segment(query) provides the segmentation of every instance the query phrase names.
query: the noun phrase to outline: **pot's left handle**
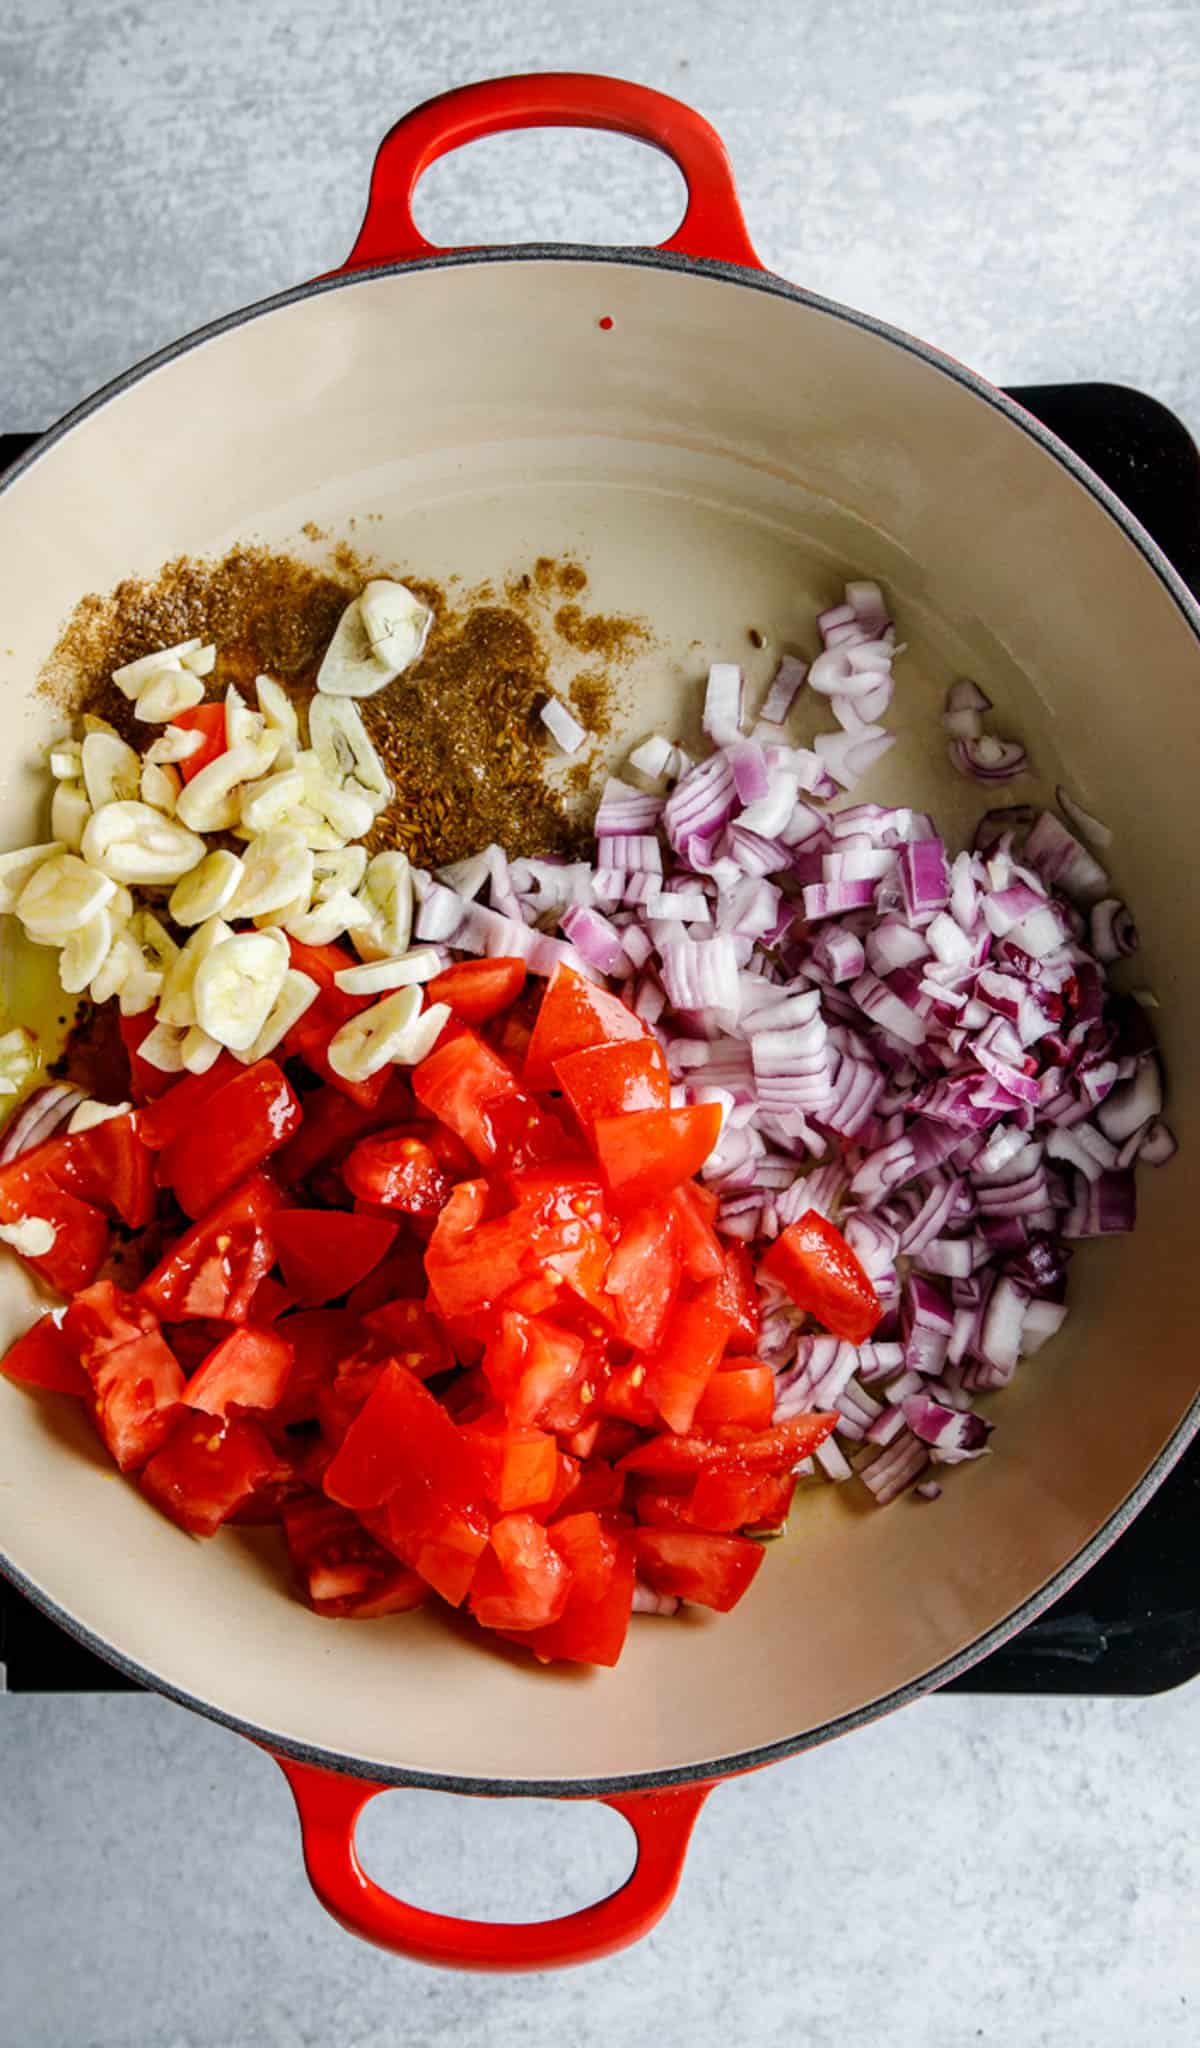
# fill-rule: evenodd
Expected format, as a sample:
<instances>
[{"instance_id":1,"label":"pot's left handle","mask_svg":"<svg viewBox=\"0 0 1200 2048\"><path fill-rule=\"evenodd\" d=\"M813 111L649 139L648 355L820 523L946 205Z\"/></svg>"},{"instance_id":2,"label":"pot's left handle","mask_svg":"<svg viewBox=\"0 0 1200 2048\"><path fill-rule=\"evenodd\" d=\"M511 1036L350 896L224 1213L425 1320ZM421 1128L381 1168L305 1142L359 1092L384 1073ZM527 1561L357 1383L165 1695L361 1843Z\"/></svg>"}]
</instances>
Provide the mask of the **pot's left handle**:
<instances>
[{"instance_id":1,"label":"pot's left handle","mask_svg":"<svg viewBox=\"0 0 1200 2048\"><path fill-rule=\"evenodd\" d=\"M365 218L347 262L331 275L446 253L427 241L415 224L411 203L420 177L439 157L472 141L511 130L558 126L610 131L646 142L671 158L684 178L688 196L683 221L661 248L683 255L761 269L742 215L730 161L719 134L701 115L678 99L630 81L586 73L539 73L481 81L432 98L407 114L386 134L376 156Z\"/></svg>"},{"instance_id":2,"label":"pot's left handle","mask_svg":"<svg viewBox=\"0 0 1200 2048\"><path fill-rule=\"evenodd\" d=\"M675 1895L694 1822L712 1781L655 1791L605 1796L604 1802L627 1818L637 1838L638 1856L630 1877L616 1893L568 1915L543 1922L509 1923L464 1920L417 1907L393 1896L365 1873L356 1854L355 1833L360 1815L369 1801L386 1787L277 1756L296 1800L308 1876L321 1903L351 1933L413 1960L461 1969L509 1971L541 1970L596 1960L637 1940L656 1924Z\"/></svg>"}]
</instances>

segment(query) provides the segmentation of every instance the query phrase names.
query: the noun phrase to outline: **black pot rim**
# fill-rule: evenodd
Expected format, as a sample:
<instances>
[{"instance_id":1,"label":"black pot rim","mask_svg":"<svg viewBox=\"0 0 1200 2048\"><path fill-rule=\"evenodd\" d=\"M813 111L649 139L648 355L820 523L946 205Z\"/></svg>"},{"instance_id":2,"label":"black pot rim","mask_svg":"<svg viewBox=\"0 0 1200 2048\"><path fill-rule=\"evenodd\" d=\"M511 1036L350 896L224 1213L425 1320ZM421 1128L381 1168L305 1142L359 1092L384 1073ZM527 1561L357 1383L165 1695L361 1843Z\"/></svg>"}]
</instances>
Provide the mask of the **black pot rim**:
<instances>
[{"instance_id":1,"label":"black pot rim","mask_svg":"<svg viewBox=\"0 0 1200 2048\"><path fill-rule=\"evenodd\" d=\"M853 1731L934 1691L981 1661L1043 1614L1118 1540L1170 1473L1200 1429L1200 1391L1141 1479L1093 1535L1044 1585L980 1637L926 1673L825 1724L733 1755L671 1767L595 1778L501 1779L392 1766L290 1738L223 1709L219 1703L171 1683L86 1626L0 1553L0 1571L50 1620L124 1676L287 1758L379 1784L484 1796L583 1798L712 1781L763 1767ZM1200 606L1156 543L1105 483L1058 437L1004 393L951 357L890 324L798 287L771 274L656 250L569 245L519 244L454 252L330 276L296 286L205 324L125 371L75 407L19 458L0 482L1 495L74 428L161 367L220 335L309 297L345 290L368 279L487 264L546 261L625 266L703 276L731 286L791 301L858 328L911 353L1006 417L1081 485L1129 539L1177 606L1200 646Z\"/></svg>"}]
</instances>

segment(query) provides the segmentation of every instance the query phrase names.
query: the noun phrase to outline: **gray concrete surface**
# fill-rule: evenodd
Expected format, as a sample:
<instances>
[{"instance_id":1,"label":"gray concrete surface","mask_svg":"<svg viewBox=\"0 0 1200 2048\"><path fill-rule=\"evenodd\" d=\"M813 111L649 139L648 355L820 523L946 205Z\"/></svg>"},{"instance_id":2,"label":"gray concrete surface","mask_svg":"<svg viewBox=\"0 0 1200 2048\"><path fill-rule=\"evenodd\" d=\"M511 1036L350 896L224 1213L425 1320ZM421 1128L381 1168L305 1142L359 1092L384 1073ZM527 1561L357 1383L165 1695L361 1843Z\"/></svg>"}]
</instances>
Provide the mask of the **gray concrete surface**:
<instances>
[{"instance_id":1,"label":"gray concrete surface","mask_svg":"<svg viewBox=\"0 0 1200 2048\"><path fill-rule=\"evenodd\" d=\"M748 23L732 0L482 5L283 1L5 0L0 23L0 430L47 423L128 362L204 319L333 265L354 239L376 138L405 105L471 76L547 66L624 72L692 99L727 136L760 253L778 271L922 332L1001 381L1101 377L1143 385L1200 427L1200 293L1196 279L1200 14L1187 0L759 2ZM1184 2048L1200 2027L1200 1688L1145 1703L935 1700L827 1751L718 1790L701 1821L678 1904L639 1951L576 1974L496 1983L424 1972L357 1947L320 1914L302 1878L289 1800L273 1766L239 1741L159 1701L0 1699L0 2048L393 2048L393 2044L604 2044L655 2037L666 2047L1124 2048L1139 2037ZM492 143L438 168L420 195L421 224L438 239L645 240L671 231L679 190L669 166L609 138L553 136ZM626 1856L619 1826L586 1814L404 1795L380 1808L365 1838L377 1868L433 1905L539 1913L583 1902L582 1860L615 1882Z\"/></svg>"}]
</instances>

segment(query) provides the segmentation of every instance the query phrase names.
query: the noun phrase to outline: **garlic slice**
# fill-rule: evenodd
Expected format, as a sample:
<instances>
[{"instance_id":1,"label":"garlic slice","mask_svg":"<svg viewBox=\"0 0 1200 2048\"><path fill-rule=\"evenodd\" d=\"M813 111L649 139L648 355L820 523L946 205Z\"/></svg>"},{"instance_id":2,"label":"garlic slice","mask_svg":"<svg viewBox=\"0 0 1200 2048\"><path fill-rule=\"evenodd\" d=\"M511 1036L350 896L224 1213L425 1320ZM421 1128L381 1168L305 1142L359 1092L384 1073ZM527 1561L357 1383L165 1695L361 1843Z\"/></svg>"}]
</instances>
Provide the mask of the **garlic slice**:
<instances>
[{"instance_id":1,"label":"garlic slice","mask_svg":"<svg viewBox=\"0 0 1200 2048\"><path fill-rule=\"evenodd\" d=\"M144 906L135 911L130 924L131 936L140 948L148 966L152 971L164 976L172 970L182 951L155 914Z\"/></svg>"},{"instance_id":2,"label":"garlic slice","mask_svg":"<svg viewBox=\"0 0 1200 2048\"><path fill-rule=\"evenodd\" d=\"M37 1046L31 1035L22 1027L17 1026L0 1035L0 1097L19 1094L38 1071L39 1057Z\"/></svg>"},{"instance_id":3,"label":"garlic slice","mask_svg":"<svg viewBox=\"0 0 1200 2048\"><path fill-rule=\"evenodd\" d=\"M197 1024L188 1029L182 1041L181 1053L183 1068L190 1073L202 1074L209 1071L221 1055L222 1047L219 1042L212 1038Z\"/></svg>"},{"instance_id":4,"label":"garlic slice","mask_svg":"<svg viewBox=\"0 0 1200 2048\"><path fill-rule=\"evenodd\" d=\"M74 1135L130 1113L132 1106L129 1102L106 1104L88 1097L77 1106L66 1126L67 1135Z\"/></svg>"},{"instance_id":5,"label":"garlic slice","mask_svg":"<svg viewBox=\"0 0 1200 2048\"><path fill-rule=\"evenodd\" d=\"M451 1014L448 1005L436 1004L422 1014L420 988L408 987L395 992L347 1021L331 1039L327 1053L330 1066L341 1078L352 1081L365 1081L387 1064L416 1064L430 1050Z\"/></svg>"},{"instance_id":6,"label":"garlic slice","mask_svg":"<svg viewBox=\"0 0 1200 2048\"><path fill-rule=\"evenodd\" d=\"M159 1010L160 1021L185 1030L197 1021L194 999L194 980L199 967L210 951L233 935L231 927L218 916L213 916L200 925L191 935L174 963L165 976Z\"/></svg>"},{"instance_id":7,"label":"garlic slice","mask_svg":"<svg viewBox=\"0 0 1200 2048\"><path fill-rule=\"evenodd\" d=\"M335 985L344 992L353 995L368 995L412 985L419 985L433 978L441 969L441 959L433 948L418 948L399 958L387 958L337 971L334 976Z\"/></svg>"},{"instance_id":8,"label":"garlic slice","mask_svg":"<svg viewBox=\"0 0 1200 2048\"><path fill-rule=\"evenodd\" d=\"M112 680L127 698L134 701L149 682L163 672L177 671L182 667L184 656L193 656L201 650L201 642L197 637L167 649L144 656L113 671Z\"/></svg>"},{"instance_id":9,"label":"garlic slice","mask_svg":"<svg viewBox=\"0 0 1200 2048\"><path fill-rule=\"evenodd\" d=\"M85 829L82 842L83 859L110 879L133 884L162 885L174 883L203 859L208 850L202 838L181 823L139 801L110 802L94 812Z\"/></svg>"},{"instance_id":10,"label":"garlic slice","mask_svg":"<svg viewBox=\"0 0 1200 2048\"><path fill-rule=\"evenodd\" d=\"M143 765L138 792L142 801L159 810L166 816L174 816L183 780L174 767L161 765L147 760Z\"/></svg>"},{"instance_id":11,"label":"garlic slice","mask_svg":"<svg viewBox=\"0 0 1200 2048\"><path fill-rule=\"evenodd\" d=\"M281 743L278 759L280 766L290 766L301 746L299 717L297 708L285 689L269 675L259 674L255 685L259 711L267 727L280 735Z\"/></svg>"},{"instance_id":12,"label":"garlic slice","mask_svg":"<svg viewBox=\"0 0 1200 2048\"><path fill-rule=\"evenodd\" d=\"M203 747L205 739L200 731L187 729L168 724L164 732L145 750L144 761L156 765L173 765L187 759Z\"/></svg>"},{"instance_id":13,"label":"garlic slice","mask_svg":"<svg viewBox=\"0 0 1200 2048\"><path fill-rule=\"evenodd\" d=\"M107 959L115 937L113 918L109 908L101 907L80 927L68 935L59 956L58 969L61 986L67 994L79 994L89 986Z\"/></svg>"},{"instance_id":14,"label":"garlic slice","mask_svg":"<svg viewBox=\"0 0 1200 2048\"><path fill-rule=\"evenodd\" d=\"M320 994L319 984L300 970L289 968L274 1003L258 1036L248 1048L235 1051L235 1057L244 1064L251 1064L273 1052Z\"/></svg>"},{"instance_id":15,"label":"garlic slice","mask_svg":"<svg viewBox=\"0 0 1200 2048\"><path fill-rule=\"evenodd\" d=\"M159 1020L137 1047L139 1057L158 1070L168 1073L179 1073L183 1071L183 1047L185 1034Z\"/></svg>"},{"instance_id":16,"label":"garlic slice","mask_svg":"<svg viewBox=\"0 0 1200 2048\"><path fill-rule=\"evenodd\" d=\"M78 781L81 776L81 743L72 737L52 743L47 756L50 772L56 781Z\"/></svg>"},{"instance_id":17,"label":"garlic slice","mask_svg":"<svg viewBox=\"0 0 1200 2048\"><path fill-rule=\"evenodd\" d=\"M67 850L64 843L57 838L49 842L14 850L0 854L0 912L13 912L27 884L37 869L51 859L61 855Z\"/></svg>"},{"instance_id":18,"label":"garlic slice","mask_svg":"<svg viewBox=\"0 0 1200 2048\"><path fill-rule=\"evenodd\" d=\"M91 731L84 739L81 749L80 772L88 799L94 810L112 802L134 800L138 795L142 769L141 759L135 750L115 734Z\"/></svg>"},{"instance_id":19,"label":"garlic slice","mask_svg":"<svg viewBox=\"0 0 1200 2048\"><path fill-rule=\"evenodd\" d=\"M240 824L250 836L268 831L279 825L290 823L303 812L305 804L305 782L301 771L294 765L273 773L247 787L243 795L240 808Z\"/></svg>"},{"instance_id":20,"label":"garlic slice","mask_svg":"<svg viewBox=\"0 0 1200 2048\"><path fill-rule=\"evenodd\" d=\"M135 991L140 984L144 971L144 959L139 949L126 931L120 931L114 939L107 955L94 976L89 989L91 1000L97 1004L103 1004L121 992L128 982Z\"/></svg>"},{"instance_id":21,"label":"garlic slice","mask_svg":"<svg viewBox=\"0 0 1200 2048\"><path fill-rule=\"evenodd\" d=\"M219 916L229 907L240 885L243 869L242 860L229 849L217 849L209 854L176 885L168 901L169 914L175 923L186 927L200 924L211 918Z\"/></svg>"},{"instance_id":22,"label":"garlic slice","mask_svg":"<svg viewBox=\"0 0 1200 2048\"><path fill-rule=\"evenodd\" d=\"M225 727L227 748L232 748L240 744L255 743L265 730L265 721L259 714L248 707L235 685L230 684L226 690L225 703Z\"/></svg>"},{"instance_id":23,"label":"garlic slice","mask_svg":"<svg viewBox=\"0 0 1200 2048\"><path fill-rule=\"evenodd\" d=\"M361 886L366 870L368 858L366 848L360 844L353 844L342 849L313 853L313 894L316 901L321 901L340 891L356 892Z\"/></svg>"},{"instance_id":24,"label":"garlic slice","mask_svg":"<svg viewBox=\"0 0 1200 2048\"><path fill-rule=\"evenodd\" d=\"M361 959L370 960L399 957L407 951L411 937L413 914L413 892L411 868L407 856L397 850L388 850L375 855L368 865L358 894L369 913L369 923L352 931L352 942Z\"/></svg>"},{"instance_id":25,"label":"garlic slice","mask_svg":"<svg viewBox=\"0 0 1200 2048\"><path fill-rule=\"evenodd\" d=\"M305 802L334 836L338 845L359 839L369 832L376 813L373 802L353 786L339 783L326 773L316 753L310 750L297 756L297 766L304 779ZM331 845L322 850L333 850Z\"/></svg>"},{"instance_id":26,"label":"garlic slice","mask_svg":"<svg viewBox=\"0 0 1200 2048\"><path fill-rule=\"evenodd\" d=\"M134 718L147 723L168 723L182 711L194 708L205 698L204 684L198 677L182 668L165 671L151 679L139 692L134 705Z\"/></svg>"},{"instance_id":27,"label":"garlic slice","mask_svg":"<svg viewBox=\"0 0 1200 2048\"><path fill-rule=\"evenodd\" d=\"M298 915L294 914L286 920L285 930L303 944L318 946L330 944L345 934L369 923L370 913L357 897L343 890L332 893Z\"/></svg>"},{"instance_id":28,"label":"garlic slice","mask_svg":"<svg viewBox=\"0 0 1200 2048\"><path fill-rule=\"evenodd\" d=\"M242 861L242 876L229 908L231 917L252 918L277 911L301 897L307 907L313 884L313 855L300 832L283 824L251 840Z\"/></svg>"},{"instance_id":29,"label":"garlic slice","mask_svg":"<svg viewBox=\"0 0 1200 2048\"><path fill-rule=\"evenodd\" d=\"M92 814L92 809L81 782L62 781L56 784L51 804L51 828L56 838L68 850L78 854L82 844L83 833Z\"/></svg>"},{"instance_id":30,"label":"garlic slice","mask_svg":"<svg viewBox=\"0 0 1200 2048\"><path fill-rule=\"evenodd\" d=\"M193 988L196 1021L214 1040L234 1051L247 1049L260 1034L282 987L290 962L286 941L277 933L256 931L235 934L215 945L197 967Z\"/></svg>"},{"instance_id":31,"label":"garlic slice","mask_svg":"<svg viewBox=\"0 0 1200 2048\"><path fill-rule=\"evenodd\" d=\"M312 701L308 712L311 747L327 777L370 803L373 815L378 815L392 799L392 786L354 702L349 698L318 694Z\"/></svg>"},{"instance_id":32,"label":"garlic slice","mask_svg":"<svg viewBox=\"0 0 1200 2048\"><path fill-rule=\"evenodd\" d=\"M362 624L374 658L391 675L401 672L420 656L431 626L433 614L406 585L387 579L372 579L365 586L360 599Z\"/></svg>"},{"instance_id":33,"label":"garlic slice","mask_svg":"<svg viewBox=\"0 0 1200 2048\"><path fill-rule=\"evenodd\" d=\"M14 1249L21 1256L35 1258L47 1254L54 1246L57 1234L53 1225L45 1218L23 1215L14 1222L0 1225L0 1241Z\"/></svg>"},{"instance_id":34,"label":"garlic slice","mask_svg":"<svg viewBox=\"0 0 1200 2048\"><path fill-rule=\"evenodd\" d=\"M197 832L217 832L231 829L238 823L245 794L244 785L253 784L272 767L279 745L278 736L265 731L256 741L243 743L228 749L196 773L182 790L177 805L177 816L184 825Z\"/></svg>"},{"instance_id":35,"label":"garlic slice","mask_svg":"<svg viewBox=\"0 0 1200 2048\"><path fill-rule=\"evenodd\" d=\"M35 943L61 944L69 934L86 924L115 895L115 881L73 854L59 854L39 863L26 883L15 905L16 914Z\"/></svg>"}]
</instances>

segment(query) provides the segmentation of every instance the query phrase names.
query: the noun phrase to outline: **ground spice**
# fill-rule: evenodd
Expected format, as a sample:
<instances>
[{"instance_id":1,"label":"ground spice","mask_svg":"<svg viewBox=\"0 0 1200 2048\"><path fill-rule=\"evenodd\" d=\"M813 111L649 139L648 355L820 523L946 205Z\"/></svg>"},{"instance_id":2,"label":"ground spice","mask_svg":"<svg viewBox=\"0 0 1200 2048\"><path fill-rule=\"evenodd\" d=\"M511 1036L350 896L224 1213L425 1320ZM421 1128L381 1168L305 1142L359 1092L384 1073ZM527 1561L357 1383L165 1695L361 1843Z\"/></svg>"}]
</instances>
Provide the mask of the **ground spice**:
<instances>
[{"instance_id":1,"label":"ground spice","mask_svg":"<svg viewBox=\"0 0 1200 2048\"><path fill-rule=\"evenodd\" d=\"M107 596L86 596L77 607L41 675L39 686L68 714L91 710L140 742L129 702L110 682L114 667L192 636L215 642L219 655L209 694L220 694L230 681L249 691L258 672L269 672L305 701L343 608L370 575L398 575L434 610L434 626L420 663L360 708L397 793L372 834L372 846L399 845L420 865L443 865L495 840L515 856L578 851L581 829L579 811L599 765L596 745L550 786L546 781L547 734L538 714L551 688L550 608L560 596L579 600L588 578L579 562L544 556L505 584L502 598L489 583L455 595L402 569L364 560L343 541L323 569L262 547L238 547L219 559L177 558L151 579L128 579ZM561 638L618 666L630 648L649 636L637 619L590 614L576 601L559 608L553 622ZM612 732L616 680L601 667L579 674L569 687L570 702L595 743Z\"/></svg>"}]
</instances>

